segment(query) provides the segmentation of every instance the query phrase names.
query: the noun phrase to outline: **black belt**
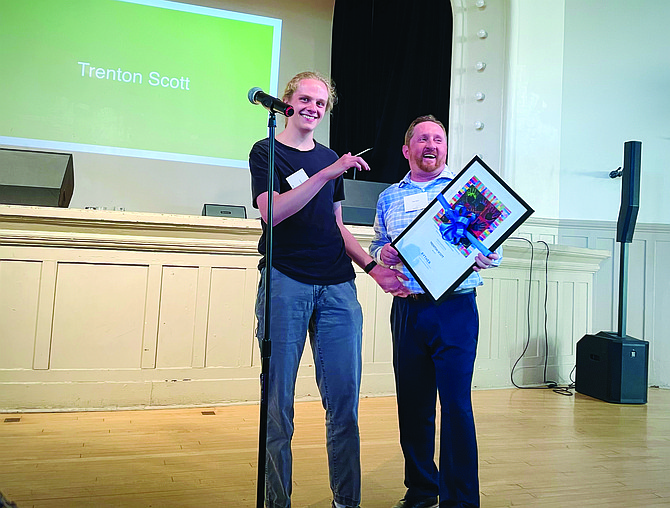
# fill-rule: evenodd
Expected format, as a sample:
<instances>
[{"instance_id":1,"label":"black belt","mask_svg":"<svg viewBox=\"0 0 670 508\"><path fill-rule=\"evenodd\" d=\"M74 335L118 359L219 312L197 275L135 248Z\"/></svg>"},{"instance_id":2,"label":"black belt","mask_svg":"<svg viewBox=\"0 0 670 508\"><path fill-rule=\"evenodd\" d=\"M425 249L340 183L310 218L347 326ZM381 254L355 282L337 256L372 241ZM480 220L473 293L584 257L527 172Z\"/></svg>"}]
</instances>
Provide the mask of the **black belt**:
<instances>
[{"instance_id":1,"label":"black belt","mask_svg":"<svg viewBox=\"0 0 670 508\"><path fill-rule=\"evenodd\" d=\"M425 302L429 302L434 303L435 301L429 294L425 293L414 293L407 296L408 301ZM471 288L456 292L450 294L446 299L449 299L464 295L470 294L476 292L475 288Z\"/></svg>"}]
</instances>

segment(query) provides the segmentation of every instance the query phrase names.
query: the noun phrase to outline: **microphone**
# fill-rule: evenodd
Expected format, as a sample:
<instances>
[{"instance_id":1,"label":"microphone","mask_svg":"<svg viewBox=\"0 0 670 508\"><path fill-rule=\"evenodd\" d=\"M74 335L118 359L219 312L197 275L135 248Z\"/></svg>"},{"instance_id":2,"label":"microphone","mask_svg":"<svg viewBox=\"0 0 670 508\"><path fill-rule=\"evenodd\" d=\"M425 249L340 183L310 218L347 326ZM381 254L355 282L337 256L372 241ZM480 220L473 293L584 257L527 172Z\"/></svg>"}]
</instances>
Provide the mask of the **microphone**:
<instances>
[{"instance_id":1,"label":"microphone","mask_svg":"<svg viewBox=\"0 0 670 508\"><path fill-rule=\"evenodd\" d=\"M248 99L253 104L260 104L270 112L279 113L287 117L294 115L294 109L291 105L287 104L276 98L263 92L261 88L255 87L248 91Z\"/></svg>"}]
</instances>

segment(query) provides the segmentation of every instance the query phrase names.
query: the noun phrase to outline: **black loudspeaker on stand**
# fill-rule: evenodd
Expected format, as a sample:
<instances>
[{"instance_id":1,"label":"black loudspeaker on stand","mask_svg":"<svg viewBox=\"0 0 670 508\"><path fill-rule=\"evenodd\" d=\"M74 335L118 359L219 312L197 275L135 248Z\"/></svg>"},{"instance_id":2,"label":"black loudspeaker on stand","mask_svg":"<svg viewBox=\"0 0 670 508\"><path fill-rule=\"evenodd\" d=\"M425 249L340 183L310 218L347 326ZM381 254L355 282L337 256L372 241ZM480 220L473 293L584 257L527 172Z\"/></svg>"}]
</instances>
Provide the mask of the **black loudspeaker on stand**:
<instances>
[{"instance_id":1,"label":"black loudspeaker on stand","mask_svg":"<svg viewBox=\"0 0 670 508\"><path fill-rule=\"evenodd\" d=\"M624 163L622 171L615 171L610 174L612 178L622 176L621 206L617 223L617 241L620 245L618 324L618 332L600 332L594 335L586 335L578 341L576 353L576 376L575 389L580 393L612 403L642 404L647 402L649 342L631 337L626 334L627 307L628 253L628 246L632 241L639 205L641 154L641 141L627 141L624 145Z\"/></svg>"}]
</instances>

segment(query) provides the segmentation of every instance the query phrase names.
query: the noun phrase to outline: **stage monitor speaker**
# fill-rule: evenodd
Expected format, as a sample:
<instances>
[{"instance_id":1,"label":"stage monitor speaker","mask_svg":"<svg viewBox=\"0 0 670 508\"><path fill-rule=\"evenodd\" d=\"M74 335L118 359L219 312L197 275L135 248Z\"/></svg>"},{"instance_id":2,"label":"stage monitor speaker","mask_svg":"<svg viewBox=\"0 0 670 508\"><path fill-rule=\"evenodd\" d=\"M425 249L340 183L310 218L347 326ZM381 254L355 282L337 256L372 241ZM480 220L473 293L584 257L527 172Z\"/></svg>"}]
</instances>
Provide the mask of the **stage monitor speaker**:
<instances>
[{"instance_id":1,"label":"stage monitor speaker","mask_svg":"<svg viewBox=\"0 0 670 508\"><path fill-rule=\"evenodd\" d=\"M624 159L622 175L622 185L620 210L617 223L617 242L628 243L632 242L634 230L639 208L640 179L641 163L641 142L637 141L628 141L624 143Z\"/></svg>"},{"instance_id":2,"label":"stage monitor speaker","mask_svg":"<svg viewBox=\"0 0 670 508\"><path fill-rule=\"evenodd\" d=\"M212 216L234 218L247 218L246 210L245 206L239 205L229 205L207 204L203 204L202 216Z\"/></svg>"},{"instance_id":3,"label":"stage monitor speaker","mask_svg":"<svg viewBox=\"0 0 670 508\"><path fill-rule=\"evenodd\" d=\"M72 154L45 152L0 148L0 203L5 204L19 205L68 207L72 197L74 187L73 166L73 159Z\"/></svg>"},{"instance_id":4,"label":"stage monitor speaker","mask_svg":"<svg viewBox=\"0 0 670 508\"><path fill-rule=\"evenodd\" d=\"M375 220L377 200L381 192L387 188L391 184L349 179L344 179L345 200L342 204L342 215L344 224L357 225L365 225L369 226L373 225Z\"/></svg>"},{"instance_id":5,"label":"stage monitor speaker","mask_svg":"<svg viewBox=\"0 0 670 508\"><path fill-rule=\"evenodd\" d=\"M647 402L648 377L648 362L649 342L626 336L622 338L611 332L600 332L595 335L586 335L578 341L576 352L576 376L575 389L580 393L612 403L635 404L643 404Z\"/></svg>"}]
</instances>

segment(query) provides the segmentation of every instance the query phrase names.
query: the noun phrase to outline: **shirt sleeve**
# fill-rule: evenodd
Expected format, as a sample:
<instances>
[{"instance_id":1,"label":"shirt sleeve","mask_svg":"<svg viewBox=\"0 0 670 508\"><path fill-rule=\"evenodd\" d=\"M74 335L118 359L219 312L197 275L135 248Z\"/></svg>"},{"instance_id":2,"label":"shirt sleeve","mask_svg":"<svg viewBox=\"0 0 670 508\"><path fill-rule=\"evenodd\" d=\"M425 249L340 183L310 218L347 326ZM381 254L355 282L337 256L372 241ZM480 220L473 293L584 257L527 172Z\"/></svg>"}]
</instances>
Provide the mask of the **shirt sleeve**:
<instances>
[{"instance_id":1,"label":"shirt sleeve","mask_svg":"<svg viewBox=\"0 0 670 508\"><path fill-rule=\"evenodd\" d=\"M335 184L333 198L333 202L336 203L345 200L344 185L343 180L344 180L342 175L336 179Z\"/></svg>"},{"instance_id":2,"label":"shirt sleeve","mask_svg":"<svg viewBox=\"0 0 670 508\"><path fill-rule=\"evenodd\" d=\"M502 261L503 257L503 250L502 245L493 251L499 256L498 259L494 260L491 264L492 267L496 267L500 265Z\"/></svg>"},{"instance_id":3,"label":"shirt sleeve","mask_svg":"<svg viewBox=\"0 0 670 508\"><path fill-rule=\"evenodd\" d=\"M381 262L381 250L384 245L391 242L391 239L387 231L385 214L386 204L382 193L377 203L375 220L373 226L375 235L370 245L369 251L371 256L378 262Z\"/></svg>"},{"instance_id":4,"label":"shirt sleeve","mask_svg":"<svg viewBox=\"0 0 670 508\"><path fill-rule=\"evenodd\" d=\"M268 172L268 152L266 139L256 143L252 148L249 155L249 166L251 174L252 198L252 203L254 208L258 208L257 201L257 197L268 191L268 184L267 180ZM280 183L279 178L275 171L274 178L274 190L279 193Z\"/></svg>"}]
</instances>

